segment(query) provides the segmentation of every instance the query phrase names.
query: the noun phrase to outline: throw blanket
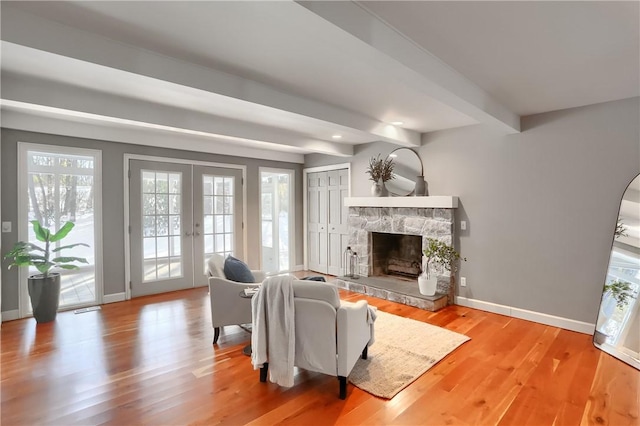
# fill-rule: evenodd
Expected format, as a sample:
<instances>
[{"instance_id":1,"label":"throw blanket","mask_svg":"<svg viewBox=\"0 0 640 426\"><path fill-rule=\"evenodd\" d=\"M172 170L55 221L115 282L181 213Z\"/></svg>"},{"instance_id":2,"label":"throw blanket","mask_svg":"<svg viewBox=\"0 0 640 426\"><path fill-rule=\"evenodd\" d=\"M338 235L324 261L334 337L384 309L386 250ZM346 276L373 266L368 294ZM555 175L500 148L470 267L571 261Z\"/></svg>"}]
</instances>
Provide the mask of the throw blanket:
<instances>
[{"instance_id":1,"label":"throw blanket","mask_svg":"<svg viewBox=\"0 0 640 426\"><path fill-rule=\"evenodd\" d=\"M375 341L375 337L374 333L375 331L374 323L377 317L377 308L369 305L367 307L367 321L370 327L370 339L367 345L367 346L371 346Z\"/></svg>"},{"instance_id":2,"label":"throw blanket","mask_svg":"<svg viewBox=\"0 0 640 426\"><path fill-rule=\"evenodd\" d=\"M265 362L269 362L269 378L271 382L287 387L293 386L293 377L295 356L294 299L292 284L295 278L291 276L276 276L267 278L262 284L258 292L252 299L252 363L255 369L261 368Z\"/></svg>"}]
</instances>

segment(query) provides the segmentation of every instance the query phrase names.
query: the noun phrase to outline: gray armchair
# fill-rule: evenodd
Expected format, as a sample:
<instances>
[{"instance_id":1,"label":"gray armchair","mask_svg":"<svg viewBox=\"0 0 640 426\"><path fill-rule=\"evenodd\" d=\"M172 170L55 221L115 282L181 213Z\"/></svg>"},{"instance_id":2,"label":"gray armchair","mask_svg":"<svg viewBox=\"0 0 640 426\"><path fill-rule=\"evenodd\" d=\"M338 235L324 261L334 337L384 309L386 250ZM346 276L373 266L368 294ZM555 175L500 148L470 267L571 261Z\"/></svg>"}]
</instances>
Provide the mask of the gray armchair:
<instances>
[{"instance_id":1,"label":"gray armchair","mask_svg":"<svg viewBox=\"0 0 640 426\"><path fill-rule=\"evenodd\" d=\"M217 343L220 333L220 328L227 325L237 325L251 323L252 319L250 299L245 299L240 297L240 293L246 288L253 288L259 285L265 278L265 272L257 270L251 270L255 283L241 283L229 280L225 276L223 267L224 263L224 257L220 255L214 254L208 261L209 285L209 289L212 323L214 330L213 344Z\"/></svg>"}]
</instances>

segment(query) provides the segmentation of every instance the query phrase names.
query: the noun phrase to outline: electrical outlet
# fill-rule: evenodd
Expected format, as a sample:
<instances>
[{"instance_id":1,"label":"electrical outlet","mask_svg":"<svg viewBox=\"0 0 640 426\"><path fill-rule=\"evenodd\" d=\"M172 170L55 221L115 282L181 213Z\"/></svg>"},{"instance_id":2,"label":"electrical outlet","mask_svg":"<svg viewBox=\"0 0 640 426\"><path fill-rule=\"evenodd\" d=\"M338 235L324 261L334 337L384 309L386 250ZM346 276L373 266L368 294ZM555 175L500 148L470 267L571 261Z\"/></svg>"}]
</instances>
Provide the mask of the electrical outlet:
<instances>
[{"instance_id":1,"label":"electrical outlet","mask_svg":"<svg viewBox=\"0 0 640 426\"><path fill-rule=\"evenodd\" d=\"M461 287L465 287L467 286L466 281L466 277L461 277L460 280L460 285Z\"/></svg>"},{"instance_id":2,"label":"electrical outlet","mask_svg":"<svg viewBox=\"0 0 640 426\"><path fill-rule=\"evenodd\" d=\"M461 230L466 230L467 228L467 223L466 221L462 221L461 220L460 225Z\"/></svg>"},{"instance_id":3,"label":"electrical outlet","mask_svg":"<svg viewBox=\"0 0 640 426\"><path fill-rule=\"evenodd\" d=\"M7 233L11 232L12 228L12 222L2 222L1 227L2 234L3 233Z\"/></svg>"}]
</instances>

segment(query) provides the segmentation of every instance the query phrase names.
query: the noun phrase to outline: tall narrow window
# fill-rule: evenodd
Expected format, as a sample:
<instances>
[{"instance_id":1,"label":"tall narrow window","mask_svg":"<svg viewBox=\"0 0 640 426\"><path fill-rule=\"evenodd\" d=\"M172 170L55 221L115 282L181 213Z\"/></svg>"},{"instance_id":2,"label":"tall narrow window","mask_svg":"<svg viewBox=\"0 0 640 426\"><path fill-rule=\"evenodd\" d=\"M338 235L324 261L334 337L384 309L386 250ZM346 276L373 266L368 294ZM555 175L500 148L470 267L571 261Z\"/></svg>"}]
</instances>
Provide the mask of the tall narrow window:
<instances>
[{"instance_id":1,"label":"tall narrow window","mask_svg":"<svg viewBox=\"0 0 640 426\"><path fill-rule=\"evenodd\" d=\"M261 169L260 174L261 206L260 204L261 223L262 269L268 272L282 272L291 270L293 255L291 251L292 244L293 226L293 171L289 170Z\"/></svg>"},{"instance_id":2,"label":"tall narrow window","mask_svg":"<svg viewBox=\"0 0 640 426\"><path fill-rule=\"evenodd\" d=\"M75 227L62 244L86 243L89 247L80 246L74 247L72 256L85 257L90 264L80 264L79 270L56 270L61 276L60 308L88 305L101 301L102 286L100 280L98 252L102 242L98 239L100 228L101 187L99 182L100 164L100 151L61 147L25 144L20 144L21 176L22 187L20 201L24 214L20 215L20 239L26 239L31 242L38 243L29 221L36 220L54 232L68 221L74 222ZM21 308L23 314L28 315L31 311L26 290L26 276L21 276L22 287ZM32 267L28 271L29 275L38 272ZM56 246L60 246L60 242L55 242Z\"/></svg>"}]
</instances>

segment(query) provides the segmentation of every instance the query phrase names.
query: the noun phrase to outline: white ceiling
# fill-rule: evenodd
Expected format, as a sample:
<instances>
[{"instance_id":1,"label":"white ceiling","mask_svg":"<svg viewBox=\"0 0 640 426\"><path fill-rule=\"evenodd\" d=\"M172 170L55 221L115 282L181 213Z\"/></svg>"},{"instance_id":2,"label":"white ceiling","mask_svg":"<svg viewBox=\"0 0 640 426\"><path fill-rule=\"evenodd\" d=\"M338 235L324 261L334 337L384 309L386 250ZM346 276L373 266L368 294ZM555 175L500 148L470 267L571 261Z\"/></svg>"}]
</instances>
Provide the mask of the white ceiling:
<instances>
[{"instance_id":1,"label":"white ceiling","mask_svg":"<svg viewBox=\"0 0 640 426\"><path fill-rule=\"evenodd\" d=\"M317 152L342 156L352 155L354 145L381 140L410 147L420 144L420 133L484 122L508 132L518 132L520 115L638 96L640 76L638 3L542 2L301 2L2 2L2 90L4 126L44 131L57 119L71 122L63 128L72 135L92 137L92 126L115 141L134 142L141 138L124 130L151 129L179 141L182 148L218 152L233 140L235 146L259 148L253 156L302 162L304 153ZM39 117L39 121L25 118L30 114ZM399 119L404 125L389 125Z\"/></svg>"}]
</instances>

